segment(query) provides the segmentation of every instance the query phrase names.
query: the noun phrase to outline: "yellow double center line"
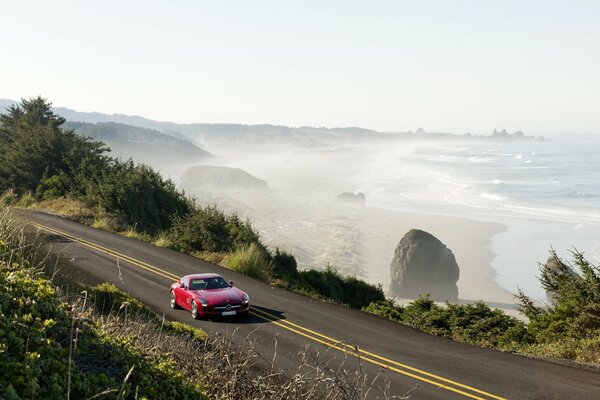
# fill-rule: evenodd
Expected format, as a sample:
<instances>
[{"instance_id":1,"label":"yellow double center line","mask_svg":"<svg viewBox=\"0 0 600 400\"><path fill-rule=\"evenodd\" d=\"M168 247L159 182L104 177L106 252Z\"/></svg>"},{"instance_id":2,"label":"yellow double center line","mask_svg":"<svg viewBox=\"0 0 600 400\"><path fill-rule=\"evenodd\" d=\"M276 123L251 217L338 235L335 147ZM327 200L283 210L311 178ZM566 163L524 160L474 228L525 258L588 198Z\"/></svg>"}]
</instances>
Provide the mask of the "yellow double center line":
<instances>
[{"instance_id":1,"label":"yellow double center line","mask_svg":"<svg viewBox=\"0 0 600 400\"><path fill-rule=\"evenodd\" d=\"M472 399L483 400L491 399L502 400L506 399L464 384L445 378L375 354L301 326L285 319L256 308L252 308L250 313L262 319L270 322L280 327L328 347L338 350L346 354L357 357L365 361L415 379ZM85 246L109 255L152 273L171 280L179 280L180 277L170 272L111 249L56 229L31 221L27 221L32 225L40 229L71 240Z\"/></svg>"}]
</instances>

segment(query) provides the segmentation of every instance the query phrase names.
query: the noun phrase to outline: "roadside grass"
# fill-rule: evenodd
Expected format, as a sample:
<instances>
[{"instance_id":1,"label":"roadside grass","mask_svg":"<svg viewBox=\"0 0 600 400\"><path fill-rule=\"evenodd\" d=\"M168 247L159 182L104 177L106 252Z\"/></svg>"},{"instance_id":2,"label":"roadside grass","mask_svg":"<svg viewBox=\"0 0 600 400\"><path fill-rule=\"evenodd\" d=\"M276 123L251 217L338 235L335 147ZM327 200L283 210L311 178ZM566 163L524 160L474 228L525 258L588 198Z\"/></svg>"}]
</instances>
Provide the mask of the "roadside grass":
<instances>
[{"instance_id":1,"label":"roadside grass","mask_svg":"<svg viewBox=\"0 0 600 400\"><path fill-rule=\"evenodd\" d=\"M172 242L166 234L159 234L153 241L152 243L156 246L165 248L169 248L172 246Z\"/></svg>"},{"instance_id":2,"label":"roadside grass","mask_svg":"<svg viewBox=\"0 0 600 400\"><path fill-rule=\"evenodd\" d=\"M29 208L33 206L36 202L35 198L32 193L29 191L25 193L18 199L17 205L24 208Z\"/></svg>"},{"instance_id":3,"label":"roadside grass","mask_svg":"<svg viewBox=\"0 0 600 400\"><path fill-rule=\"evenodd\" d=\"M42 210L49 213L65 217L89 225L105 220L103 229L108 230L118 229L118 219L108 214L102 210L92 208L86 205L82 201L66 197L58 197L49 199L39 200L30 207L32 208Z\"/></svg>"},{"instance_id":4,"label":"roadside grass","mask_svg":"<svg viewBox=\"0 0 600 400\"><path fill-rule=\"evenodd\" d=\"M214 264L229 268L225 263L226 260L230 253L226 252L213 252L206 251L202 252L197 252L190 254L195 257Z\"/></svg>"},{"instance_id":5,"label":"roadside grass","mask_svg":"<svg viewBox=\"0 0 600 400\"><path fill-rule=\"evenodd\" d=\"M263 251L256 244L252 243L248 245L242 246L233 252L222 261L226 265L231 269L235 271L255 278L265 282L269 282L271 277L271 265L267 259Z\"/></svg>"},{"instance_id":6,"label":"roadside grass","mask_svg":"<svg viewBox=\"0 0 600 400\"><path fill-rule=\"evenodd\" d=\"M15 205L18 201L18 197L17 196L12 189L10 189L6 191L0 196L0 207L4 207L11 206Z\"/></svg>"},{"instance_id":7,"label":"roadside grass","mask_svg":"<svg viewBox=\"0 0 600 400\"><path fill-rule=\"evenodd\" d=\"M520 353L549 358L556 358L574 360L584 363L600 366L600 337L583 339L568 338L558 341L554 341L546 343L538 343L525 346L519 349Z\"/></svg>"},{"instance_id":8,"label":"roadside grass","mask_svg":"<svg viewBox=\"0 0 600 400\"><path fill-rule=\"evenodd\" d=\"M135 239L149 243L152 243L154 240L152 236L146 233L139 232L134 229L133 227L129 227L129 228L123 231L119 232L118 233L126 237Z\"/></svg>"}]
</instances>

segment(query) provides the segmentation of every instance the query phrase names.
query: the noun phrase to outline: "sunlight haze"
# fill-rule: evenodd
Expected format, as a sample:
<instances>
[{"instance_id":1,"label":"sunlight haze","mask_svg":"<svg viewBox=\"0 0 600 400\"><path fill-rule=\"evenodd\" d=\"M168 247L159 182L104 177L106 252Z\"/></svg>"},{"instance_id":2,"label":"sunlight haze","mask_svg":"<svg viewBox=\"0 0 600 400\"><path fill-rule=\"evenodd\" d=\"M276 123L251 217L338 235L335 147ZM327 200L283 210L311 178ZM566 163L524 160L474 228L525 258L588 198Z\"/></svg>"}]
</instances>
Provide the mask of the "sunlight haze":
<instances>
[{"instance_id":1,"label":"sunlight haze","mask_svg":"<svg viewBox=\"0 0 600 400\"><path fill-rule=\"evenodd\" d=\"M70 1L40 2L23 1L4 3L0 23L4 55L0 85L2 98L15 99L40 95L52 99L55 105L86 111L140 115L148 118L181 122L226 122L252 124L266 123L293 126L357 126L385 131L407 131L422 127L429 131L490 133L493 128L524 131L533 134L597 134L600 121L597 105L600 101L600 23L600 2L497 1L426 2L390 1L364 2L355 1L301 2L262 1L256 2L144 1L91 3Z\"/></svg>"}]
</instances>

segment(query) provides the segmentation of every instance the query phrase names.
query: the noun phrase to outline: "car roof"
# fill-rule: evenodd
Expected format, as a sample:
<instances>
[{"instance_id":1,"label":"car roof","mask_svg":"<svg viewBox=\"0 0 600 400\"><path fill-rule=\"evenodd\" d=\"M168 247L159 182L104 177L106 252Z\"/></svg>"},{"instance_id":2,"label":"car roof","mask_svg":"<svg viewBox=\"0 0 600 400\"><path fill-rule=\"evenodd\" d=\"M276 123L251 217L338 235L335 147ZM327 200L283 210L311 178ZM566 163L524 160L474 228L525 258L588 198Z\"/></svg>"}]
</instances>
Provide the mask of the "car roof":
<instances>
[{"instance_id":1,"label":"car roof","mask_svg":"<svg viewBox=\"0 0 600 400\"><path fill-rule=\"evenodd\" d=\"M206 279L211 278L222 277L218 274L212 273L202 273L200 274L192 274L184 276L182 279Z\"/></svg>"}]
</instances>

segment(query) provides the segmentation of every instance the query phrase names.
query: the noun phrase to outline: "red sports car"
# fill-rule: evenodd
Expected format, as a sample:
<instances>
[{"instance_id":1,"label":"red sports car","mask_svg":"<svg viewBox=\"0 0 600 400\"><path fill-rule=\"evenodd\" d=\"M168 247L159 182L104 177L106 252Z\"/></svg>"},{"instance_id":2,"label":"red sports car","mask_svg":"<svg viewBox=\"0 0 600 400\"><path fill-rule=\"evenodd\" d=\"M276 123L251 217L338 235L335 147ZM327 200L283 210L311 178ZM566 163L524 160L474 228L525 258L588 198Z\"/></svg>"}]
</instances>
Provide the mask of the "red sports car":
<instances>
[{"instance_id":1,"label":"red sports car","mask_svg":"<svg viewBox=\"0 0 600 400\"><path fill-rule=\"evenodd\" d=\"M183 308L191 311L193 318L221 316L231 316L243 314L247 314L249 310L249 296L244 292L234 286L232 281L228 282L218 274L206 273L202 274L188 275L183 277L177 282L173 283L170 288L170 302L171 308Z\"/></svg>"}]
</instances>

